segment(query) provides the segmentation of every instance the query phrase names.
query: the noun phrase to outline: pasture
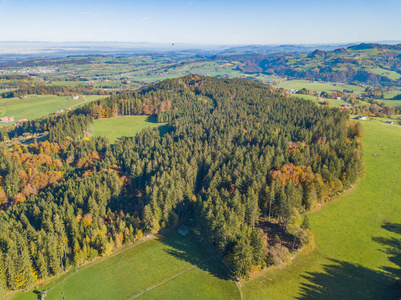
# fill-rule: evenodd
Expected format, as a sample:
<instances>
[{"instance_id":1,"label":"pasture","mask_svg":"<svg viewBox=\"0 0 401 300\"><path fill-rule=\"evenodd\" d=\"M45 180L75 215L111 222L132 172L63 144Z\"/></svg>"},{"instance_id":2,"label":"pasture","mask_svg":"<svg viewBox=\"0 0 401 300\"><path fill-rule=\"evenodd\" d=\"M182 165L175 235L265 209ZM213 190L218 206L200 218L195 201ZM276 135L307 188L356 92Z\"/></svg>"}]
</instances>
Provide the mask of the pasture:
<instances>
[{"instance_id":1,"label":"pasture","mask_svg":"<svg viewBox=\"0 0 401 300\"><path fill-rule=\"evenodd\" d=\"M112 144L121 138L132 137L137 133L143 129L148 127L155 128L159 128L160 132L163 133L166 131L166 127L162 124L155 122L157 121L156 117L140 116L125 116L121 117L104 119L98 119L94 121L94 136L106 136Z\"/></svg>"},{"instance_id":2,"label":"pasture","mask_svg":"<svg viewBox=\"0 0 401 300\"><path fill-rule=\"evenodd\" d=\"M397 90L393 91L387 92L386 91L384 99L376 99L379 101L385 103L386 106L393 107L397 107L401 106L401 100L393 100L392 98L400 94L401 94L401 91Z\"/></svg>"},{"instance_id":3,"label":"pasture","mask_svg":"<svg viewBox=\"0 0 401 300\"><path fill-rule=\"evenodd\" d=\"M0 99L0 117L10 116L14 116L15 122L19 119L28 119L30 120L39 118L53 113L59 109L63 109L75 106L86 102L83 98L76 100L72 100L71 97L64 96L42 95L29 95L23 99L17 98L8 98ZM87 101L91 101L105 97L103 96L90 95L92 96L85 96ZM0 126L6 126L14 123L0 123Z\"/></svg>"},{"instance_id":4,"label":"pasture","mask_svg":"<svg viewBox=\"0 0 401 300\"><path fill-rule=\"evenodd\" d=\"M400 74L394 71L384 69L382 68L377 67L373 68L368 68L366 69L367 71L375 74L384 76L389 78L393 80L398 80L401 76Z\"/></svg>"},{"instance_id":5,"label":"pasture","mask_svg":"<svg viewBox=\"0 0 401 300\"><path fill-rule=\"evenodd\" d=\"M87 81L55 81L47 83L47 85L54 86L71 86L86 85L90 85L92 84L88 84Z\"/></svg>"},{"instance_id":6,"label":"pasture","mask_svg":"<svg viewBox=\"0 0 401 300\"><path fill-rule=\"evenodd\" d=\"M398 299L400 291L396 284L396 278L400 276L401 230L401 193L401 186L398 181L401 176L401 126L384 124L379 118L372 121L362 122L364 131L364 159L367 170L366 176L359 182L355 188L333 202L327 204L309 215L312 231L315 237L316 249L312 252L301 254L293 260L293 264L282 270L271 270L250 281L243 283L243 290L246 299Z\"/></svg>"},{"instance_id":7,"label":"pasture","mask_svg":"<svg viewBox=\"0 0 401 300\"><path fill-rule=\"evenodd\" d=\"M49 293L45 300L58 299L107 299L199 299L240 299L239 292L234 282L228 279L227 274L221 265L203 245L196 234L192 230L187 236L183 237L174 229L170 234L127 246L121 251L111 256L87 266L80 267L70 271L63 276L50 282L46 285L27 292L21 292L10 297L12 299L37 299L42 290L46 289Z\"/></svg>"},{"instance_id":8,"label":"pasture","mask_svg":"<svg viewBox=\"0 0 401 300\"><path fill-rule=\"evenodd\" d=\"M316 99L316 97L312 95L294 94L290 95L297 98L300 98L312 101L318 104L322 103L319 101L321 100ZM342 100L332 99L326 99L320 98L326 102L328 102L329 106L334 107L342 107L340 106L346 102Z\"/></svg>"},{"instance_id":9,"label":"pasture","mask_svg":"<svg viewBox=\"0 0 401 300\"><path fill-rule=\"evenodd\" d=\"M341 83L329 83L313 82L306 80L286 80L282 79L279 83L274 86L278 88L293 89L299 90L303 88L314 91L317 91L319 94L324 91L328 93L335 92L335 91L352 90L356 93L360 93L364 91L364 88L356 85L352 85Z\"/></svg>"}]
</instances>

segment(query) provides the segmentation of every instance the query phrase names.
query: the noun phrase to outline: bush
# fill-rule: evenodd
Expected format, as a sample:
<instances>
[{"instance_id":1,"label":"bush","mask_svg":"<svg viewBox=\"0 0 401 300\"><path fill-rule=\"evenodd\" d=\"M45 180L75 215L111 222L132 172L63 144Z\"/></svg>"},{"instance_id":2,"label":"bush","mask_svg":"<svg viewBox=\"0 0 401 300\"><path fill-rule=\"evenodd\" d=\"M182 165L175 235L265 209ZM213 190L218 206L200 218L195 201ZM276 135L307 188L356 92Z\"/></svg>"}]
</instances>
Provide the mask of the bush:
<instances>
[{"instance_id":1,"label":"bush","mask_svg":"<svg viewBox=\"0 0 401 300\"><path fill-rule=\"evenodd\" d=\"M268 251L267 264L276 266L280 267L284 267L286 265L290 265L292 261L291 259L291 255L287 247L284 246L280 244L276 244L273 246L268 247Z\"/></svg>"}]
</instances>

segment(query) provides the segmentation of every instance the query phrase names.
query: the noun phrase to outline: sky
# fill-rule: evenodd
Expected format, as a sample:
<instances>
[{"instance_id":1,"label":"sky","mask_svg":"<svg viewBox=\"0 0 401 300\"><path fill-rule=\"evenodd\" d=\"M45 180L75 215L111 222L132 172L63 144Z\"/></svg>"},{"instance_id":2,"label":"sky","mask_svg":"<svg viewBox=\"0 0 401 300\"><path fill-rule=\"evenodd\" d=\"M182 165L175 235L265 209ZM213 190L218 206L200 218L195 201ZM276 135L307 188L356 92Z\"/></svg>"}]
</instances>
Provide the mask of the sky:
<instances>
[{"instance_id":1,"label":"sky","mask_svg":"<svg viewBox=\"0 0 401 300\"><path fill-rule=\"evenodd\" d=\"M110 1L100 0L0 0L0 41L47 41L52 42L97 41L214 44L242 45L249 44L302 44L325 43L342 43L368 41L401 40L401 0L337 0L333 1L323 0L242 0L204 0L200 1L166 0L114 0Z\"/></svg>"}]
</instances>

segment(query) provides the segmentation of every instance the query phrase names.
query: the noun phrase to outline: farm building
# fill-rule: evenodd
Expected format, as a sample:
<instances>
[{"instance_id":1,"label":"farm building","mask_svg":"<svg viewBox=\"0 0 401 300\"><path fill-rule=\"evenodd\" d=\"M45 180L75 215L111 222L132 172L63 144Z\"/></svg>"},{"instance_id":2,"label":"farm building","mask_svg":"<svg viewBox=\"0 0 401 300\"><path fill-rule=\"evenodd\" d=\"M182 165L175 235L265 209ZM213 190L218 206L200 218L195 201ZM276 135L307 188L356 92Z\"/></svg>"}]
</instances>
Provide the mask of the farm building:
<instances>
[{"instance_id":1,"label":"farm building","mask_svg":"<svg viewBox=\"0 0 401 300\"><path fill-rule=\"evenodd\" d=\"M13 122L14 120L14 116L9 116L11 117L4 117L0 118L0 122L7 122L5 123L9 122Z\"/></svg>"},{"instance_id":2,"label":"farm building","mask_svg":"<svg viewBox=\"0 0 401 300\"><path fill-rule=\"evenodd\" d=\"M27 122L29 120L27 119L21 119L17 121L16 126L20 126L23 122Z\"/></svg>"},{"instance_id":3,"label":"farm building","mask_svg":"<svg viewBox=\"0 0 401 300\"><path fill-rule=\"evenodd\" d=\"M361 115L359 116L358 116L354 119L359 120L367 120L367 117L365 115Z\"/></svg>"},{"instance_id":4,"label":"farm building","mask_svg":"<svg viewBox=\"0 0 401 300\"><path fill-rule=\"evenodd\" d=\"M179 226L178 231L182 236L186 236L189 232L189 231L188 227L184 225L180 225L180 228Z\"/></svg>"}]
</instances>

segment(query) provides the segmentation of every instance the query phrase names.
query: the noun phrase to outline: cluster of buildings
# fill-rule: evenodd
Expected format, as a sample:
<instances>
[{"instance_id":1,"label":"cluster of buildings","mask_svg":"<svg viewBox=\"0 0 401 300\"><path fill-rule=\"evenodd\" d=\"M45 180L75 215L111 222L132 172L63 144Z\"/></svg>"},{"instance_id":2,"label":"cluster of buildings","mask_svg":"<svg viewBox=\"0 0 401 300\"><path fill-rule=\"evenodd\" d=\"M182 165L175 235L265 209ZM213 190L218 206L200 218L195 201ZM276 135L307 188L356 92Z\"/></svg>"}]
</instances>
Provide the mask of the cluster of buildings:
<instances>
[{"instance_id":1,"label":"cluster of buildings","mask_svg":"<svg viewBox=\"0 0 401 300\"><path fill-rule=\"evenodd\" d=\"M70 107L63 109L59 109L55 112L53 113L55 114L59 114L64 112L65 111L71 111L72 109L72 107Z\"/></svg>"},{"instance_id":2,"label":"cluster of buildings","mask_svg":"<svg viewBox=\"0 0 401 300\"><path fill-rule=\"evenodd\" d=\"M367 120L367 117L365 115L361 115L354 118L357 120Z\"/></svg>"},{"instance_id":3,"label":"cluster of buildings","mask_svg":"<svg viewBox=\"0 0 401 300\"><path fill-rule=\"evenodd\" d=\"M10 122L14 122L14 116L8 116L10 117L5 116L7 117L2 117L0 118L0 122L4 122L6 123Z\"/></svg>"},{"instance_id":4,"label":"cluster of buildings","mask_svg":"<svg viewBox=\"0 0 401 300\"><path fill-rule=\"evenodd\" d=\"M4 123L14 122L14 116L8 116L10 117L5 116L7 117L2 117L0 118L0 122L6 122ZM23 122L27 122L29 120L27 119L21 119L17 121L15 125L18 126L20 126Z\"/></svg>"},{"instance_id":5,"label":"cluster of buildings","mask_svg":"<svg viewBox=\"0 0 401 300\"><path fill-rule=\"evenodd\" d=\"M23 122L27 122L29 120L27 119L21 119L17 121L16 126L20 126Z\"/></svg>"},{"instance_id":6,"label":"cluster of buildings","mask_svg":"<svg viewBox=\"0 0 401 300\"><path fill-rule=\"evenodd\" d=\"M44 66L42 67L29 68L13 69L0 69L0 74L7 74L11 73L22 74L43 74L52 73L56 72L56 67L52 66Z\"/></svg>"}]
</instances>

